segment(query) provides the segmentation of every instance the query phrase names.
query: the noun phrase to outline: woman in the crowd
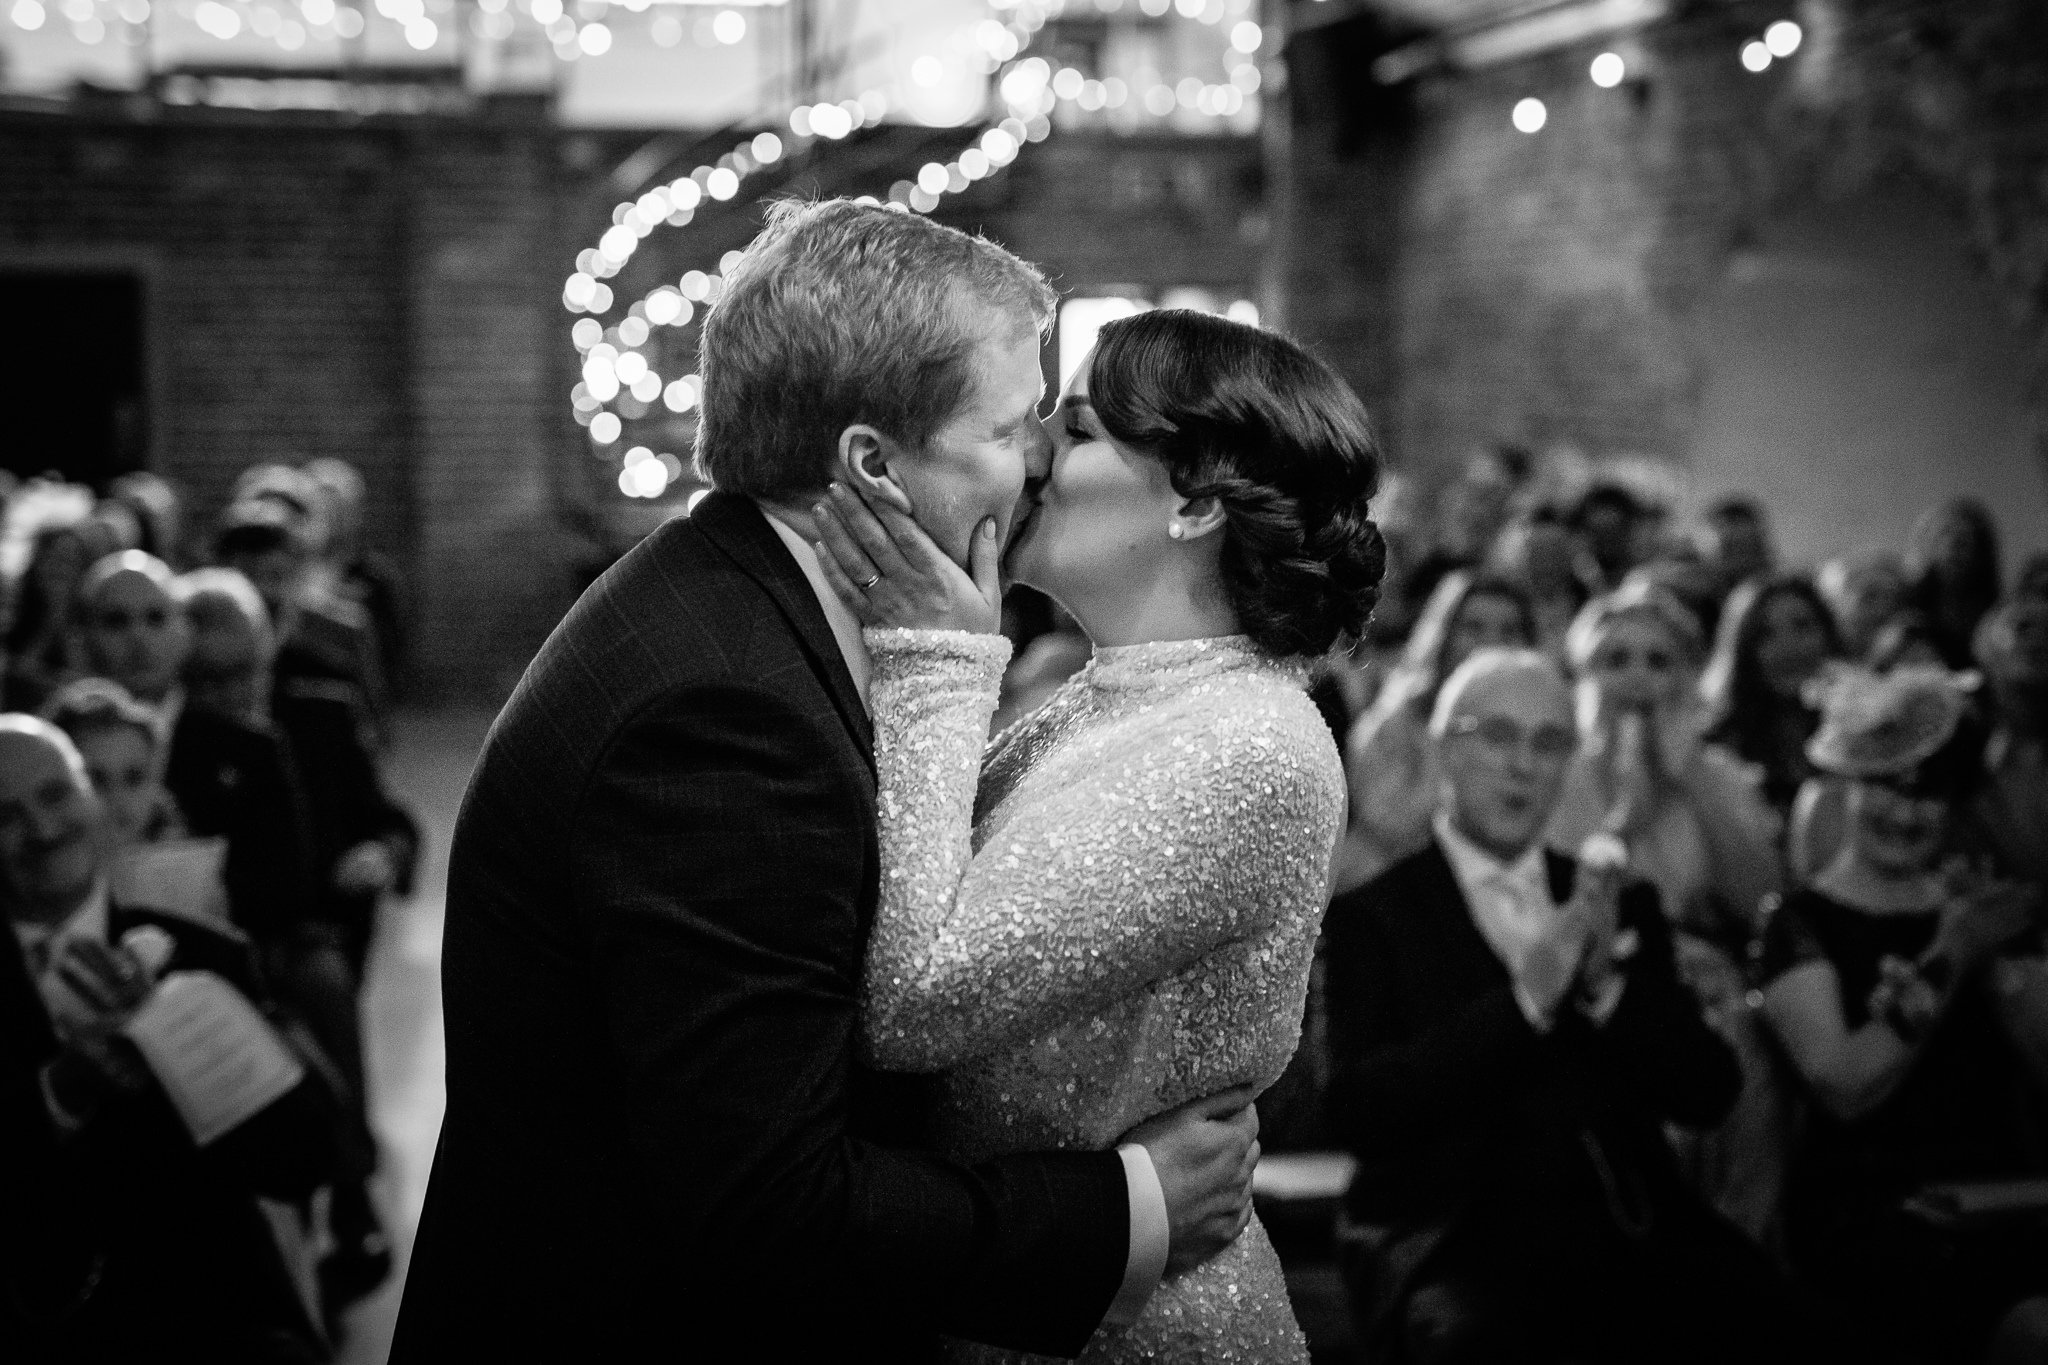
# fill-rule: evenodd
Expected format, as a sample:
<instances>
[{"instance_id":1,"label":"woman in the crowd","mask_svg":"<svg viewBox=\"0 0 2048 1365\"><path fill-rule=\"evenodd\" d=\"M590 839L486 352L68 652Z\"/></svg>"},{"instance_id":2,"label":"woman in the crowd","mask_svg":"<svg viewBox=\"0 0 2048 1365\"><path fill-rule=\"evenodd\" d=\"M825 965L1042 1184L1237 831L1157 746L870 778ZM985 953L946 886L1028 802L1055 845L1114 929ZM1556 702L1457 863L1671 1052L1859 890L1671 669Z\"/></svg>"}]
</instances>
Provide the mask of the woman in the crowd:
<instances>
[{"instance_id":1,"label":"woman in the crowd","mask_svg":"<svg viewBox=\"0 0 2048 1365\"><path fill-rule=\"evenodd\" d=\"M1725 605L1701 689L1708 711L1707 739L1762 770L1764 797L1781 816L1788 812L1801 784L1812 774L1805 747L1818 722L1817 712L1804 696L1805 688L1826 662L1842 653L1833 618L1812 584L1800 576L1785 575L1752 579L1737 588Z\"/></svg>"},{"instance_id":2,"label":"woman in the crowd","mask_svg":"<svg viewBox=\"0 0 2048 1365\"><path fill-rule=\"evenodd\" d=\"M2045 1168L2029 1116L2048 1071L2036 1048L2020 1047L2043 1000L2001 1001L2001 995L2039 996L2048 985L2039 957L2038 888L1938 867L1946 824L1976 762L1973 743L1959 731L1967 703L1957 678L1916 668L1885 676L1845 669L1828 682L1823 725L1811 745L1814 763L1851 781L1849 837L1841 853L1772 920L1764 956L1763 1010L1812 1101L1787 1193L1788 1247L1801 1280L1915 1359L1944 1362L1980 1360L1996 1323L2014 1304L2048 1284L2037 1239L1982 1229L1938 1236L1910 1215L1906 1204L1931 1183L2039 1176Z\"/></svg>"},{"instance_id":3,"label":"woman in the crowd","mask_svg":"<svg viewBox=\"0 0 2048 1365\"><path fill-rule=\"evenodd\" d=\"M1990 735L1984 747L1981 779L1970 803L1970 812L2002 871L2048 885L2048 588L2039 592L2017 593L1992 611L1980 625L1976 652L1986 680L1981 696L1990 717Z\"/></svg>"},{"instance_id":4,"label":"woman in the crowd","mask_svg":"<svg viewBox=\"0 0 2048 1365\"><path fill-rule=\"evenodd\" d=\"M4 688L0 688L0 707L10 711L35 711L75 672L77 648L72 617L78 587L93 560L95 547L81 523L67 522L42 527L35 535L29 559L13 591L10 618L1 651L6 669Z\"/></svg>"},{"instance_id":5,"label":"woman in the crowd","mask_svg":"<svg viewBox=\"0 0 2048 1365\"><path fill-rule=\"evenodd\" d=\"M1847 659L1866 661L1880 630L1905 607L1908 585L1900 556L1885 550L1869 549L1825 560L1816 573L1816 587L1833 614Z\"/></svg>"},{"instance_id":6,"label":"woman in the crowd","mask_svg":"<svg viewBox=\"0 0 2048 1365\"><path fill-rule=\"evenodd\" d=\"M1996 527L1986 506L1972 498L1953 498L1931 507L1916 520L1909 535L1905 557L1910 605L1924 613L1932 624L1945 665L1957 669L1969 667L1977 624L2000 598L2002 585L2000 551Z\"/></svg>"},{"instance_id":7,"label":"woman in the crowd","mask_svg":"<svg viewBox=\"0 0 2048 1365\"><path fill-rule=\"evenodd\" d=\"M1618 835L1628 845L1632 870L1657 886L1663 911L1672 921L1680 970L1744 1068L1744 1092L1722 1127L1686 1143L1680 1154L1707 1200L1759 1242L1772 1230L1781 1191L1787 1117L1767 1049L1751 1013L1743 969L1752 942L1782 890L1774 815L1760 795L1754 770L1701 741L1703 725L1696 687L1705 641L1694 615L1665 589L1640 578L1588 604L1567 641L1576 684L1582 740L1548 833L1554 846L1574 851L1598 831Z\"/></svg>"},{"instance_id":8,"label":"woman in the crowd","mask_svg":"<svg viewBox=\"0 0 2048 1365\"><path fill-rule=\"evenodd\" d=\"M104 678L83 678L62 687L46 704L42 716L70 737L84 761L91 785L108 809L110 827L122 847L176 837L183 829L174 804L162 782L159 724L156 712L140 703L118 684Z\"/></svg>"},{"instance_id":9,"label":"woman in the crowd","mask_svg":"<svg viewBox=\"0 0 2048 1365\"><path fill-rule=\"evenodd\" d=\"M1336 893L1361 884L1426 843L1439 794L1427 721L1439 688L1457 666L1478 649L1489 647L1529 647L1535 642L1535 622L1528 594L1513 580L1457 569L1441 580L1416 622L1401 659L1367 713L1352 727L1344 748L1350 800L1347 830L1339 845L1334 873Z\"/></svg>"}]
</instances>

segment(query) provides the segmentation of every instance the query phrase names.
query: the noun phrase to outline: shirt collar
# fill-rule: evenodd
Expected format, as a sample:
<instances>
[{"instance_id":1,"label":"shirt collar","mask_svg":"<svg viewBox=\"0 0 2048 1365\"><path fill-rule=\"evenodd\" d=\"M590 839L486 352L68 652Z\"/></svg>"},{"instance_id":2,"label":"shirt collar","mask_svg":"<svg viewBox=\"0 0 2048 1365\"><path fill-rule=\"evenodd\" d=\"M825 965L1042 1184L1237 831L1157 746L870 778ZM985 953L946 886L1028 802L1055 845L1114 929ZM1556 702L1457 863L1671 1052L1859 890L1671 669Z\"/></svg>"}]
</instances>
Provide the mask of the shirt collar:
<instances>
[{"instance_id":1,"label":"shirt collar","mask_svg":"<svg viewBox=\"0 0 2048 1365\"><path fill-rule=\"evenodd\" d=\"M764 517L795 560L817 598L864 708L869 708L870 657L863 638L859 621L837 596L824 576L813 547L766 506L756 503Z\"/></svg>"},{"instance_id":2,"label":"shirt collar","mask_svg":"<svg viewBox=\"0 0 2048 1365\"><path fill-rule=\"evenodd\" d=\"M1434 831L1461 888L1470 900L1474 889L1493 879L1503 879L1541 895L1547 901L1550 897L1543 845L1539 838L1511 862L1505 864L1458 831L1447 810L1439 810L1434 819Z\"/></svg>"}]
</instances>

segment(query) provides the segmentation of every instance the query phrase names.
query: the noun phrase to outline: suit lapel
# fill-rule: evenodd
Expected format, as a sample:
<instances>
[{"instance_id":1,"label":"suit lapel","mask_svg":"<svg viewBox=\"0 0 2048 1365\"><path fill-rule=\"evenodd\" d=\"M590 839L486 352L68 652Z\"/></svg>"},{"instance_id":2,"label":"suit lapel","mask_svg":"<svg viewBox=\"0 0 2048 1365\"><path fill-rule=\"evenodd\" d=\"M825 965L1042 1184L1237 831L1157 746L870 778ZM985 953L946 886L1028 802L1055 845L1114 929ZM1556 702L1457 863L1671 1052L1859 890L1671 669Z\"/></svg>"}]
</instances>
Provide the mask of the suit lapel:
<instances>
[{"instance_id":1,"label":"suit lapel","mask_svg":"<svg viewBox=\"0 0 2048 1365\"><path fill-rule=\"evenodd\" d=\"M1437 908L1431 930L1435 950L1432 954L1445 972L1460 982L1483 981L1494 985L1509 980L1506 968L1478 928L1451 865L1434 838L1419 857L1417 902Z\"/></svg>"},{"instance_id":2,"label":"suit lapel","mask_svg":"<svg viewBox=\"0 0 2048 1365\"><path fill-rule=\"evenodd\" d=\"M873 764L873 728L838 645L808 579L758 508L745 497L715 492L704 498L690 518L692 525L770 596L788 623L871 769Z\"/></svg>"}]
</instances>

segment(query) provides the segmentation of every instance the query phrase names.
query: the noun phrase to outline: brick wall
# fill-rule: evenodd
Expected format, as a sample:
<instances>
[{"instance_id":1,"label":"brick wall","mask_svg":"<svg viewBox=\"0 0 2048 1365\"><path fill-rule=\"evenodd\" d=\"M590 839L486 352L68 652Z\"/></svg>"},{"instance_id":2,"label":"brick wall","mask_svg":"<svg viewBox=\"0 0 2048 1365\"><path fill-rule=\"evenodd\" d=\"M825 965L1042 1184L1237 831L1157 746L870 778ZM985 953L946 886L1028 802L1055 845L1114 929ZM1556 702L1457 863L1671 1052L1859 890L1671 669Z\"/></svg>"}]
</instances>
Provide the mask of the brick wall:
<instances>
[{"instance_id":1,"label":"brick wall","mask_svg":"<svg viewBox=\"0 0 2048 1365\"><path fill-rule=\"evenodd\" d=\"M1482 72L1428 77L1397 92L1374 92L1365 68L1394 41L1365 19L1297 35L1290 47L1290 144L1279 159L1290 322L1337 357L1380 416L1398 461L1434 476L1483 443L1506 438L1598 456L1687 456L1707 375L1707 318L1735 255L1754 246L1776 220L1906 179L1940 200L1979 275L1993 285L2026 365L2036 433L2048 427L2048 119L2048 17L2024 0L1955 7L1926 0L1807 0L1795 8L1808 39L1797 59L1752 76L1735 59L1740 43L1796 7L1784 4L1700 6L1625 43L1635 75L1621 90L1597 89L1586 74L1600 41ZM1528 95L1545 101L1549 123L1533 137L1511 130L1510 109Z\"/></svg>"},{"instance_id":2,"label":"brick wall","mask_svg":"<svg viewBox=\"0 0 2048 1365\"><path fill-rule=\"evenodd\" d=\"M143 122L113 112L104 117L17 114L0 118L0 265L136 268L145 280L152 464L187 490L190 522L204 534L240 469L262 460L339 456L360 466L370 484L369 539L404 565L414 589L414 687L420 695L501 694L568 601L573 585L550 494L555 420L554 293L553 131L518 114L453 123L340 126L326 121L193 114Z\"/></svg>"}]
</instances>

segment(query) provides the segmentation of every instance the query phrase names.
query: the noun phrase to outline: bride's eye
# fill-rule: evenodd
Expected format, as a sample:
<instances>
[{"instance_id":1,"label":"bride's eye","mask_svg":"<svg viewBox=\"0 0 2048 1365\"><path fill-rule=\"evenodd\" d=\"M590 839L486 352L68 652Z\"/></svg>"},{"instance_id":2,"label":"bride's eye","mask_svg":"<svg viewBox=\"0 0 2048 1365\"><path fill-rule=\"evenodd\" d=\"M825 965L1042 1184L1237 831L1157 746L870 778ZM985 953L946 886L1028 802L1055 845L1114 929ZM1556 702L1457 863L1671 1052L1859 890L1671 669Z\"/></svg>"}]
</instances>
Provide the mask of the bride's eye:
<instances>
[{"instance_id":1,"label":"bride's eye","mask_svg":"<svg viewBox=\"0 0 2048 1365\"><path fill-rule=\"evenodd\" d=\"M1086 442L1092 439L1087 430L1077 422L1070 421L1066 426L1066 435L1078 442Z\"/></svg>"}]
</instances>

